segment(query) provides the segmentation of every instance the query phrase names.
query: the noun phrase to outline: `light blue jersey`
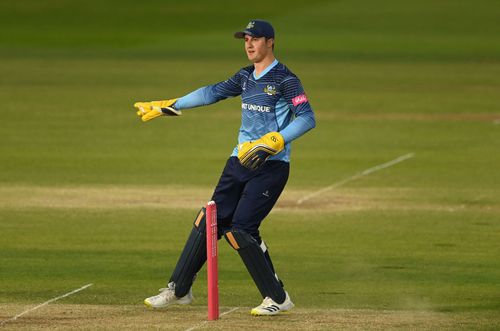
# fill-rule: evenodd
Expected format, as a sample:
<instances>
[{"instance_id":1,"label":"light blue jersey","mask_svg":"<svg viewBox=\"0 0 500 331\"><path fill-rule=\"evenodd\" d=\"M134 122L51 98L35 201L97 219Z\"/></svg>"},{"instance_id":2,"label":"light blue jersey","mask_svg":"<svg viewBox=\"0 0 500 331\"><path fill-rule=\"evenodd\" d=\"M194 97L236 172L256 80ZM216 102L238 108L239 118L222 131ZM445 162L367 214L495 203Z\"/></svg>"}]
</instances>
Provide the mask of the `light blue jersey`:
<instances>
[{"instance_id":1,"label":"light blue jersey","mask_svg":"<svg viewBox=\"0 0 500 331\"><path fill-rule=\"evenodd\" d=\"M242 102L241 107L242 121L238 137L238 144L247 141L254 141L269 132L276 131L281 133L285 141L285 149L277 155L272 156L268 159L290 162L291 142L309 130L315 127L315 119L314 114L299 79L284 65L276 60L257 77L253 66L243 68L229 79L219 83L203 87L177 100L173 108L184 109L211 104L229 97L241 95ZM232 152L232 156L237 156L237 145Z\"/></svg>"}]
</instances>

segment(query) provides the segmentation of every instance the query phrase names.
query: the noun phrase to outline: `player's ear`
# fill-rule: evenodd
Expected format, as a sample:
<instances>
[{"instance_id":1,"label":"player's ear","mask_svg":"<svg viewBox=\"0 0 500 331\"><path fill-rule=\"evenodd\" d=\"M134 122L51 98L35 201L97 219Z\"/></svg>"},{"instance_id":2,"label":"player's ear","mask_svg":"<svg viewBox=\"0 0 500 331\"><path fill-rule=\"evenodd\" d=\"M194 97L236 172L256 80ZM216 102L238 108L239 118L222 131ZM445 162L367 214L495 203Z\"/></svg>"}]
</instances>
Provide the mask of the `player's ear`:
<instances>
[{"instance_id":1,"label":"player's ear","mask_svg":"<svg viewBox=\"0 0 500 331\"><path fill-rule=\"evenodd\" d=\"M272 38L266 38L266 43L267 47L272 47L274 50L274 39Z\"/></svg>"}]
</instances>

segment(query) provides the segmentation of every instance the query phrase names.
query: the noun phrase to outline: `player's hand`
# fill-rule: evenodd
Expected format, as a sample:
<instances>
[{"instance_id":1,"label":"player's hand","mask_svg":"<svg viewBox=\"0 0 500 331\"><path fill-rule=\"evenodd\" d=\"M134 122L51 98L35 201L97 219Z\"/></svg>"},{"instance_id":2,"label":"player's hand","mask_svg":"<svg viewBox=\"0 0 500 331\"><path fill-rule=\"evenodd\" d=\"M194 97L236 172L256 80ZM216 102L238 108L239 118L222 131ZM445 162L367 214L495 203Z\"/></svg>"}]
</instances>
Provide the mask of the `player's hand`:
<instances>
[{"instance_id":1,"label":"player's hand","mask_svg":"<svg viewBox=\"0 0 500 331\"><path fill-rule=\"evenodd\" d=\"M135 102L134 106L137 110L137 115L145 122L155 118L163 115L170 116L178 116L182 114L181 110L177 110L172 107L178 99L170 99L168 100L157 101L145 102Z\"/></svg>"},{"instance_id":2,"label":"player's hand","mask_svg":"<svg viewBox=\"0 0 500 331\"><path fill-rule=\"evenodd\" d=\"M260 138L252 142L244 142L238 145L238 158L241 164L247 168L253 170L257 169L272 155L276 155L284 149L285 142L283 136L277 132L269 132Z\"/></svg>"}]
</instances>

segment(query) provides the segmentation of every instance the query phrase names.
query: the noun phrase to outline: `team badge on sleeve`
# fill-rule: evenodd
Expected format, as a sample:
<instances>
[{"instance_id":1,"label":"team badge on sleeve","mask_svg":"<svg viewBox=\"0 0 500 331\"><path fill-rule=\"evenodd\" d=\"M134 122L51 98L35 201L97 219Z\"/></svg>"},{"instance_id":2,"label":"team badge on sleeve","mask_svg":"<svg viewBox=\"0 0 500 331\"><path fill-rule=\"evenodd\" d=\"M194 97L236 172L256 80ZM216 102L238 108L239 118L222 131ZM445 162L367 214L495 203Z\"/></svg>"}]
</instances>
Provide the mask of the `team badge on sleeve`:
<instances>
[{"instance_id":1,"label":"team badge on sleeve","mask_svg":"<svg viewBox=\"0 0 500 331\"><path fill-rule=\"evenodd\" d=\"M298 106L300 104L308 102L307 96L304 94L300 94L302 95L297 96L292 99L292 102L294 106Z\"/></svg>"}]
</instances>

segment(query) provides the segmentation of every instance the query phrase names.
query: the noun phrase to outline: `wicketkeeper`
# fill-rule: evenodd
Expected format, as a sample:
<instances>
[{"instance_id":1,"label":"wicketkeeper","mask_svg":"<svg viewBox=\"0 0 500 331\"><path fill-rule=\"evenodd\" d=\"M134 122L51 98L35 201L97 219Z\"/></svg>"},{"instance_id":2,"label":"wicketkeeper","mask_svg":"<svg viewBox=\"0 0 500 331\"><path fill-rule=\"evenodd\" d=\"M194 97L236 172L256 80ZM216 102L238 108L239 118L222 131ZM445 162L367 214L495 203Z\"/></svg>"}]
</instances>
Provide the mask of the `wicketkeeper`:
<instances>
[{"instance_id":1,"label":"wicketkeeper","mask_svg":"<svg viewBox=\"0 0 500 331\"><path fill-rule=\"evenodd\" d=\"M263 298L263 303L251 310L251 315L273 315L289 310L294 306L275 270L267 248L259 233L260 224L272 209L285 186L289 173L291 142L315 126L315 116L300 81L285 65L276 60L273 53L275 37L274 30L269 22L261 20L252 20L243 31L237 32L233 36L244 40L246 54L252 65L241 69L233 76L222 82L200 88L178 99L134 103L137 113L144 122L162 116L181 116L181 110L211 104L227 98L241 95L242 124L239 130L238 142L227 162L211 199L216 202L219 239L223 236L239 254ZM159 308L174 304L190 304L193 298L191 289L196 275L206 261L205 210L203 207L195 219L192 230L166 287L160 290L160 294L145 299L144 303L150 307Z\"/></svg>"}]
</instances>

